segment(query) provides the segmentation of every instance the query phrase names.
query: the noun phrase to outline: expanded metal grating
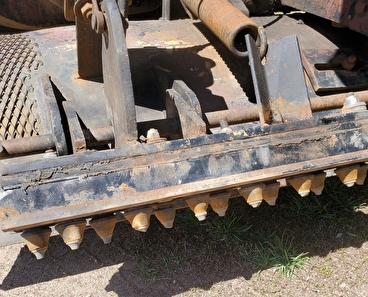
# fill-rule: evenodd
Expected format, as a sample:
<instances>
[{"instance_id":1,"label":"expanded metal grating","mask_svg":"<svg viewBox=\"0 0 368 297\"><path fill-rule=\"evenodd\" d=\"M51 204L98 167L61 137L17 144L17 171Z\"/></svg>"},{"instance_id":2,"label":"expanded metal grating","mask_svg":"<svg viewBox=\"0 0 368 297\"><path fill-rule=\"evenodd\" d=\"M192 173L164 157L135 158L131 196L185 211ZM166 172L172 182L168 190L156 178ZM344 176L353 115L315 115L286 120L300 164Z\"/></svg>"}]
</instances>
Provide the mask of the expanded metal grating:
<instances>
[{"instance_id":1,"label":"expanded metal grating","mask_svg":"<svg viewBox=\"0 0 368 297\"><path fill-rule=\"evenodd\" d=\"M37 113L38 105L32 97L33 89L29 82L32 71L36 71L42 62L39 59L39 53L36 51L37 47L27 36L21 35L4 35L0 37L0 141L4 140L34 136L39 134L37 130L38 112Z\"/></svg>"}]
</instances>

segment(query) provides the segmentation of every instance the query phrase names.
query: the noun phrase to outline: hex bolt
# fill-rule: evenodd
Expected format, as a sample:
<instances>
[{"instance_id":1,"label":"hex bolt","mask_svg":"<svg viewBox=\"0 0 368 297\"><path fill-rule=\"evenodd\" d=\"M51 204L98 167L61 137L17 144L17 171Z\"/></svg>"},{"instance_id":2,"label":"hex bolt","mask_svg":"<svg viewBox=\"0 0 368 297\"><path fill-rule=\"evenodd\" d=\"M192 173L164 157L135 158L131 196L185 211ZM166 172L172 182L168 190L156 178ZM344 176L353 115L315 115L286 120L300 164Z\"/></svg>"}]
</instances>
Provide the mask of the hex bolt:
<instances>
[{"instance_id":1,"label":"hex bolt","mask_svg":"<svg viewBox=\"0 0 368 297\"><path fill-rule=\"evenodd\" d=\"M51 150L46 150L45 153L44 157L45 159L49 159L57 157L57 153L53 150L49 149Z\"/></svg>"},{"instance_id":2,"label":"hex bolt","mask_svg":"<svg viewBox=\"0 0 368 297\"><path fill-rule=\"evenodd\" d=\"M366 110L366 103L364 102L360 102L359 98L352 92L349 92L346 97L344 102L344 106L342 108L342 113L346 113L353 112L362 111Z\"/></svg>"},{"instance_id":3,"label":"hex bolt","mask_svg":"<svg viewBox=\"0 0 368 297\"><path fill-rule=\"evenodd\" d=\"M85 3L82 7L81 9L81 13L85 21L91 21L92 15L92 4L90 3Z\"/></svg>"},{"instance_id":4,"label":"hex bolt","mask_svg":"<svg viewBox=\"0 0 368 297\"><path fill-rule=\"evenodd\" d=\"M153 128L150 128L147 132L146 143L155 143L164 141L168 140L166 138L162 138L159 133L157 129Z\"/></svg>"},{"instance_id":5,"label":"hex bolt","mask_svg":"<svg viewBox=\"0 0 368 297\"><path fill-rule=\"evenodd\" d=\"M160 135L157 129L153 128L152 128L148 130L147 135L147 139L152 140L159 139L160 137Z\"/></svg>"},{"instance_id":6,"label":"hex bolt","mask_svg":"<svg viewBox=\"0 0 368 297\"><path fill-rule=\"evenodd\" d=\"M226 133L231 133L232 131L232 130L229 126L228 121L225 119L224 119L220 120L220 122L221 132Z\"/></svg>"}]
</instances>

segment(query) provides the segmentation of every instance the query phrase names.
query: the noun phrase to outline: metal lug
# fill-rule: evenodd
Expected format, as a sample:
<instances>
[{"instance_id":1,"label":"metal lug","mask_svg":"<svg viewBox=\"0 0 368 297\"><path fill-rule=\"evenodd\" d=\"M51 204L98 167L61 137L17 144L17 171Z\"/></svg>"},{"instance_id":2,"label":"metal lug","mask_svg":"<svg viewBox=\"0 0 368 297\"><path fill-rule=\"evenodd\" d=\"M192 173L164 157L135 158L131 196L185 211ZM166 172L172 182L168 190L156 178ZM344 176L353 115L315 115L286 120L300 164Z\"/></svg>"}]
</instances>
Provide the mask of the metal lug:
<instances>
[{"instance_id":1,"label":"metal lug","mask_svg":"<svg viewBox=\"0 0 368 297\"><path fill-rule=\"evenodd\" d=\"M228 192L226 193L222 193L218 195L215 195L211 196L209 202L213 210L220 216L225 216L227 208L228 208L228 201L230 197L230 193Z\"/></svg>"},{"instance_id":2,"label":"metal lug","mask_svg":"<svg viewBox=\"0 0 368 297\"><path fill-rule=\"evenodd\" d=\"M55 226L56 231L58 232L63 239L65 243L66 244L73 250L79 249L80 244L83 240L84 232L86 224L86 220L83 219L72 221L60 223Z\"/></svg>"},{"instance_id":3,"label":"metal lug","mask_svg":"<svg viewBox=\"0 0 368 297\"><path fill-rule=\"evenodd\" d=\"M141 232L146 232L149 226L150 222L150 216L153 210L149 209L144 209L146 210L141 210L136 212L124 213L124 217L128 220L133 228L134 229Z\"/></svg>"},{"instance_id":4,"label":"metal lug","mask_svg":"<svg viewBox=\"0 0 368 297\"><path fill-rule=\"evenodd\" d=\"M24 231L21 235L22 239L27 246L30 251L35 255L38 260L43 259L46 251L48 247L48 244L51 233L51 229L48 227L38 227L40 228L29 229Z\"/></svg>"},{"instance_id":5,"label":"metal lug","mask_svg":"<svg viewBox=\"0 0 368 297\"><path fill-rule=\"evenodd\" d=\"M336 174L344 184L348 187L352 187L356 182L358 178L358 175L359 165L352 165L354 166L349 166L336 169L335 172Z\"/></svg>"},{"instance_id":6,"label":"metal lug","mask_svg":"<svg viewBox=\"0 0 368 297\"><path fill-rule=\"evenodd\" d=\"M157 218L165 228L172 228L175 218L176 210L173 208L165 208L167 209L157 210L154 213Z\"/></svg>"},{"instance_id":7,"label":"metal lug","mask_svg":"<svg viewBox=\"0 0 368 297\"><path fill-rule=\"evenodd\" d=\"M263 190L263 198L270 206L274 206L276 202L277 199L280 186L280 183L276 182L277 183L267 184Z\"/></svg>"},{"instance_id":8,"label":"metal lug","mask_svg":"<svg viewBox=\"0 0 368 297\"><path fill-rule=\"evenodd\" d=\"M204 196L202 196L191 198L186 200L186 202L190 208L194 213L196 217L197 217L199 221L202 221L206 219L208 203L208 195Z\"/></svg>"},{"instance_id":9,"label":"metal lug","mask_svg":"<svg viewBox=\"0 0 368 297\"><path fill-rule=\"evenodd\" d=\"M288 183L298 192L301 197L305 197L309 195L311 189L313 178L314 180L314 175L312 174L308 174L310 175L304 175L293 177L289 179L288 178Z\"/></svg>"},{"instance_id":10,"label":"metal lug","mask_svg":"<svg viewBox=\"0 0 368 297\"><path fill-rule=\"evenodd\" d=\"M265 188L265 184L261 183L253 186L243 188L239 190L239 193L244 197L248 204L252 206L254 208L259 207L263 200L263 191Z\"/></svg>"},{"instance_id":11,"label":"metal lug","mask_svg":"<svg viewBox=\"0 0 368 297\"><path fill-rule=\"evenodd\" d=\"M313 179L312 182L310 190L312 191L317 195L321 195L324 188L324 184L326 177L326 173L324 172L316 174L315 174Z\"/></svg>"},{"instance_id":12,"label":"metal lug","mask_svg":"<svg viewBox=\"0 0 368 297\"><path fill-rule=\"evenodd\" d=\"M356 184L360 185L364 185L365 180L366 178L368 166L368 164L364 164L359 167L357 177Z\"/></svg>"},{"instance_id":13,"label":"metal lug","mask_svg":"<svg viewBox=\"0 0 368 297\"><path fill-rule=\"evenodd\" d=\"M91 226L103 241L105 245L106 244L110 243L112 239L112 236L114 228L117 222L117 217L116 215L112 215L110 216L101 217L97 218L94 218L89 222Z\"/></svg>"}]
</instances>

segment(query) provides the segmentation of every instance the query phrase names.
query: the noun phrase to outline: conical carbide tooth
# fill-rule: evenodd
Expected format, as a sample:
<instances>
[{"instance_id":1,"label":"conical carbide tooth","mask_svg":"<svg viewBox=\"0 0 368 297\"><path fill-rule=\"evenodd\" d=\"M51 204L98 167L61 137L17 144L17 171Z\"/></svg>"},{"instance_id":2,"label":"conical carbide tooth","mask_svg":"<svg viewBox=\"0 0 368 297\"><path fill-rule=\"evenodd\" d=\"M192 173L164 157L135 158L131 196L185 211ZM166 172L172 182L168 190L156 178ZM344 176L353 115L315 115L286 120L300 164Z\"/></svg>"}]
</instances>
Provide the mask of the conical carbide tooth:
<instances>
[{"instance_id":1,"label":"conical carbide tooth","mask_svg":"<svg viewBox=\"0 0 368 297\"><path fill-rule=\"evenodd\" d=\"M129 221L133 229L140 232L146 232L150 224L150 216L152 212L152 209L148 208L150 209L147 209L136 211L124 213L124 217Z\"/></svg>"},{"instance_id":2,"label":"conical carbide tooth","mask_svg":"<svg viewBox=\"0 0 368 297\"><path fill-rule=\"evenodd\" d=\"M324 184L326 177L326 173L324 172L319 173L315 174L313 179L312 182L310 190L314 192L317 195L321 195L324 188Z\"/></svg>"},{"instance_id":3,"label":"conical carbide tooth","mask_svg":"<svg viewBox=\"0 0 368 297\"><path fill-rule=\"evenodd\" d=\"M248 204L252 206L254 208L259 207L263 200L263 191L265 188L265 184L261 183L259 184L239 189L239 193L244 197Z\"/></svg>"},{"instance_id":4,"label":"conical carbide tooth","mask_svg":"<svg viewBox=\"0 0 368 297\"><path fill-rule=\"evenodd\" d=\"M351 165L353 166L349 166L336 169L335 172L336 174L340 179L347 187L351 187L354 185L358 178L359 165Z\"/></svg>"},{"instance_id":5,"label":"conical carbide tooth","mask_svg":"<svg viewBox=\"0 0 368 297\"><path fill-rule=\"evenodd\" d=\"M36 228L30 229L24 231L21 235L23 241L27 246L30 251L36 256L36 259L43 259L46 251L48 247L48 244L51 233L51 228L47 227L40 227Z\"/></svg>"},{"instance_id":6,"label":"conical carbide tooth","mask_svg":"<svg viewBox=\"0 0 368 297\"><path fill-rule=\"evenodd\" d=\"M81 242L82 242L86 225L86 220L84 219L78 219L80 220L76 220L65 222L60 223L56 225L55 224L55 229L60 235L63 239L63 241L72 249L70 250L75 250L79 248Z\"/></svg>"},{"instance_id":7,"label":"conical carbide tooth","mask_svg":"<svg viewBox=\"0 0 368 297\"><path fill-rule=\"evenodd\" d=\"M364 165L360 165L360 168L359 166L357 177L356 184L360 185L364 185L365 180L366 178L368 166L368 164L362 164Z\"/></svg>"},{"instance_id":8,"label":"conical carbide tooth","mask_svg":"<svg viewBox=\"0 0 368 297\"><path fill-rule=\"evenodd\" d=\"M280 186L280 183L276 182L275 183L267 184L264 189L263 192L263 198L270 206L274 206L276 202L277 199Z\"/></svg>"},{"instance_id":9,"label":"conical carbide tooth","mask_svg":"<svg viewBox=\"0 0 368 297\"><path fill-rule=\"evenodd\" d=\"M113 231L117 222L117 216L115 215L108 215L110 216L106 216L95 218L94 218L89 222L91 226L103 241L105 245L106 244L111 243Z\"/></svg>"},{"instance_id":10,"label":"conical carbide tooth","mask_svg":"<svg viewBox=\"0 0 368 297\"><path fill-rule=\"evenodd\" d=\"M290 185L298 192L301 197L305 197L309 195L311 189L313 178L314 180L314 176L313 174L310 174L306 175L302 175L290 178L287 180Z\"/></svg>"},{"instance_id":11,"label":"conical carbide tooth","mask_svg":"<svg viewBox=\"0 0 368 297\"><path fill-rule=\"evenodd\" d=\"M212 209L220 216L225 216L227 208L228 208L228 202L230 197L230 193L229 192L225 192L227 193L224 193L213 195L210 196L209 204L210 204Z\"/></svg>"},{"instance_id":12,"label":"conical carbide tooth","mask_svg":"<svg viewBox=\"0 0 368 297\"><path fill-rule=\"evenodd\" d=\"M172 207L160 210L156 210L154 213L157 218L165 228L172 228L175 218L176 212L175 208L170 208Z\"/></svg>"},{"instance_id":13,"label":"conical carbide tooth","mask_svg":"<svg viewBox=\"0 0 368 297\"><path fill-rule=\"evenodd\" d=\"M200 196L191 198L186 200L186 202L190 208L194 213L196 217L197 217L199 221L202 221L206 219L208 204L208 199L209 195L203 195L205 196Z\"/></svg>"}]
</instances>

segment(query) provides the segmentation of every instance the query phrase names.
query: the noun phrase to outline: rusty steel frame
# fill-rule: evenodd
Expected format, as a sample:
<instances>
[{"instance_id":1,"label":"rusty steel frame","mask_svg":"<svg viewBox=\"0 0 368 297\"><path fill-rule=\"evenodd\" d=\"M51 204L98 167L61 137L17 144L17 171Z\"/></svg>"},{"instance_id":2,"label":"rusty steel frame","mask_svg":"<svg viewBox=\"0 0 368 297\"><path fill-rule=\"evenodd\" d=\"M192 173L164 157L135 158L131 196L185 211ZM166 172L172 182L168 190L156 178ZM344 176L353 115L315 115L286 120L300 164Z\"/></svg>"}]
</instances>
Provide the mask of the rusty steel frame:
<instances>
[{"instance_id":1,"label":"rusty steel frame","mask_svg":"<svg viewBox=\"0 0 368 297\"><path fill-rule=\"evenodd\" d=\"M204 111L196 94L186 83L163 69L169 77L164 89L166 98L166 118L143 122L137 122L130 61L126 37L126 20L115 0L105 0L99 4L106 23L101 35L95 33L82 13L83 7L90 1L80 0L75 5L79 79L103 79L104 89L111 125L86 127L79 115L77 101L64 99L57 104L52 83L48 75L40 77L40 87L37 94L49 104L51 125L49 133L34 138L26 144L26 139L3 141L0 154L23 154L55 150L50 153L0 159L0 209L3 214L2 231L21 231L56 225L60 227L66 222L82 219L84 227L86 219L96 220L99 215L124 215L129 221L129 214L141 212L148 216L156 211L191 206L189 201L213 201L221 196L226 199L249 192L250 188L260 185L260 189L280 186L280 179L284 179L283 185L292 185L293 181L301 176L326 176L326 171L337 173L353 165L366 171L368 159L368 112L364 104L368 99L368 91L355 91L360 109L350 109L346 102L346 94L309 97L308 86L305 82L297 37L288 37L272 44L269 49L272 56L263 61L256 41L259 27L247 19L241 30L226 29L219 23L212 24L220 16L210 10L211 1L183 0L191 11L196 15L231 49L238 34L252 33L243 37L247 55L256 98L256 104L227 110ZM142 131L148 131L153 127L161 131L152 139L137 139ZM169 2L165 1L163 12L165 22L169 19ZM67 134L61 129L62 113L65 117L64 122L69 128ZM71 150L67 156L65 137L70 141ZM220 126L222 131L211 134L208 130ZM95 146L104 146L100 151L88 150ZM242 59L240 63L246 68L248 60ZM317 112L335 109L327 114ZM227 1L216 0L219 6ZM166 140L165 135L176 136ZM298 90L290 92L294 85ZM221 14L226 15L223 10L217 10ZM278 75L282 77L281 84Z\"/></svg>"},{"instance_id":2,"label":"rusty steel frame","mask_svg":"<svg viewBox=\"0 0 368 297\"><path fill-rule=\"evenodd\" d=\"M290 6L313 14L335 22L339 24L344 25L355 31L368 35L368 6L367 1L363 0L343 0L339 1L313 0L281 0L282 4Z\"/></svg>"},{"instance_id":3,"label":"rusty steel frame","mask_svg":"<svg viewBox=\"0 0 368 297\"><path fill-rule=\"evenodd\" d=\"M52 224L76 218L89 217L99 214L116 212L138 207L145 207L199 194L230 190L260 182L273 182L277 179L334 168L337 163L341 166L368 161L368 150L361 149L368 146L368 111L336 116L286 124L274 125L265 131L253 126L240 126L233 134L208 135L190 139L161 143L128 145L122 149L111 152L100 152L49 159L45 162L43 157L24 157L17 160L11 159L1 160L1 187L8 192L1 202L19 213L3 223L3 231L21 230L38 226ZM286 153L293 150L293 156ZM335 143L334 147L329 146L331 142ZM315 157L309 156L311 151Z\"/></svg>"}]
</instances>

